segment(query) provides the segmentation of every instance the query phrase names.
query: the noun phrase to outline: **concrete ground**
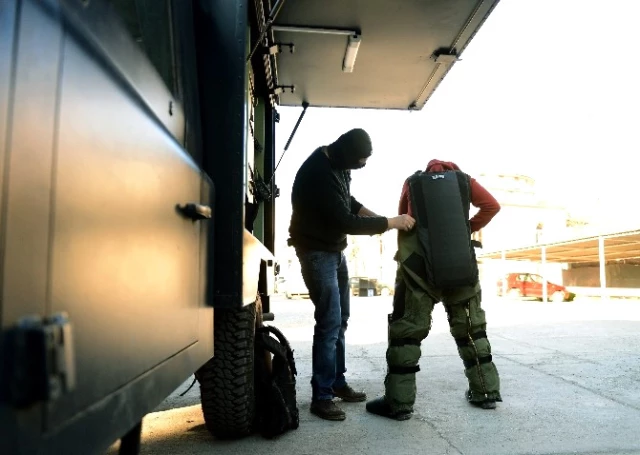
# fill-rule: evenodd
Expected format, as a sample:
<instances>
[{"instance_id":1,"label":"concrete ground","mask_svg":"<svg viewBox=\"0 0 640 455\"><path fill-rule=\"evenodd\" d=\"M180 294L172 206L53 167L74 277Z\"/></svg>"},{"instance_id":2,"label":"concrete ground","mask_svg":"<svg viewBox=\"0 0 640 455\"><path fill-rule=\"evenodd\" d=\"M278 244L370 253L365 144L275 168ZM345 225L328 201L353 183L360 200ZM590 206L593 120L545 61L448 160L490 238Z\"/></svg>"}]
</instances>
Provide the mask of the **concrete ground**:
<instances>
[{"instance_id":1,"label":"concrete ground","mask_svg":"<svg viewBox=\"0 0 640 455\"><path fill-rule=\"evenodd\" d=\"M579 300L569 303L548 303L512 301L487 296L483 305L487 313L488 333L501 379L504 402L495 410L482 410L469 406L463 398L466 382L442 305L436 307L432 332L422 346L421 370L418 374L418 396L413 419L405 422L392 421L365 413L364 403L344 404L348 419L342 422L323 421L309 413L310 395L311 342L313 331L313 306L308 300L286 300L278 296L272 305L277 318L273 323L285 333L294 348L298 372L298 402L301 412L300 428L271 441L255 436L232 442L216 441L205 429L199 405L199 393L197 384L183 397L178 396L191 384L192 377L144 420L142 454L238 454L253 453L285 455L338 454L480 454L493 455L556 454L640 454L640 302ZM386 315L391 310L391 297L353 298L350 326L347 333L349 381L354 387L365 389L371 398L382 394L385 369ZM116 444L109 453L115 453Z\"/></svg>"}]
</instances>

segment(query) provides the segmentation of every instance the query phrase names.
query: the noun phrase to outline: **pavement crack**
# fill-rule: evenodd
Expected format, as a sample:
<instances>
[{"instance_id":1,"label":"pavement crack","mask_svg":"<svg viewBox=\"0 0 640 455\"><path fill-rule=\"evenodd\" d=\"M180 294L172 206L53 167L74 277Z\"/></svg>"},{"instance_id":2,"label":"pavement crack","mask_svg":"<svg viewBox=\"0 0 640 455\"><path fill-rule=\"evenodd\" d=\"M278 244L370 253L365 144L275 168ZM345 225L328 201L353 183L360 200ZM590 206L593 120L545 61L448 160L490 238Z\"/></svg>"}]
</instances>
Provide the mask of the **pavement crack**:
<instances>
[{"instance_id":1,"label":"pavement crack","mask_svg":"<svg viewBox=\"0 0 640 455\"><path fill-rule=\"evenodd\" d=\"M502 358L546 376L554 378L577 387L583 390L587 391L604 399L609 400L625 407L638 411L640 411L640 407L628 403L607 395L595 389L583 385L575 381L563 377L537 368L533 365L518 361L507 355L494 355L494 357Z\"/></svg>"},{"instance_id":2,"label":"pavement crack","mask_svg":"<svg viewBox=\"0 0 640 455\"><path fill-rule=\"evenodd\" d=\"M462 451L448 438L444 434L437 426L426 417L418 413L414 412L414 417L421 422L423 422L433 430L438 436L440 438L448 444L446 455L464 455ZM456 451L451 453L449 450L450 448Z\"/></svg>"},{"instance_id":3,"label":"pavement crack","mask_svg":"<svg viewBox=\"0 0 640 455\"><path fill-rule=\"evenodd\" d=\"M372 367L372 371L378 372L383 370L386 366L386 358L383 364L380 361L380 357L375 357L371 355L369 349L362 347L362 358Z\"/></svg>"},{"instance_id":4,"label":"pavement crack","mask_svg":"<svg viewBox=\"0 0 640 455\"><path fill-rule=\"evenodd\" d=\"M538 345L531 343L526 342L521 340L498 334L491 333L492 338L500 338L508 341L514 344L518 344L524 346L545 350L549 352L562 355L582 362L596 365L600 365L599 363L592 360L585 359L577 355L567 353L559 350Z\"/></svg>"}]
</instances>

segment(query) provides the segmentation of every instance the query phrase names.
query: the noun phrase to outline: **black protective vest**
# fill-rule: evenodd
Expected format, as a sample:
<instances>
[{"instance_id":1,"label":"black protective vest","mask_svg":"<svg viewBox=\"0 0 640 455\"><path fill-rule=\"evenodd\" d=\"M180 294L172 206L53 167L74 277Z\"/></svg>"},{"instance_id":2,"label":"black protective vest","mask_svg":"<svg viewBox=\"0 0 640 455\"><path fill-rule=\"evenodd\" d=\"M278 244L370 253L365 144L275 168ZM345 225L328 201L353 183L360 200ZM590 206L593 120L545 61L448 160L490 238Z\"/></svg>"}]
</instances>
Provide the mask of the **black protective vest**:
<instances>
[{"instance_id":1,"label":"black protective vest","mask_svg":"<svg viewBox=\"0 0 640 455\"><path fill-rule=\"evenodd\" d=\"M417 172L409 178L409 183L412 209L416 222L417 233L422 250L421 255L425 258L426 274L424 278L429 285L440 290L475 285L478 279L478 269L474 247L471 240L471 233L469 221L471 181L468 175L460 171L446 171L444 172Z\"/></svg>"}]
</instances>

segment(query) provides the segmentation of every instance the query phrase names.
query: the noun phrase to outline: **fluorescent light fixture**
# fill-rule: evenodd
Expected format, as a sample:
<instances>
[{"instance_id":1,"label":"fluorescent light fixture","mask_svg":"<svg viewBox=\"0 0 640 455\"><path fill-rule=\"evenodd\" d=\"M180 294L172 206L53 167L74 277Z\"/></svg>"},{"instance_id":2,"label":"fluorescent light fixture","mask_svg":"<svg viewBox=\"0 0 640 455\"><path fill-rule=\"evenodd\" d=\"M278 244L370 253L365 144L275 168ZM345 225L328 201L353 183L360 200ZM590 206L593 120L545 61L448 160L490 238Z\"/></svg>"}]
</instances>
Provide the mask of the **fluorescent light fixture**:
<instances>
[{"instance_id":1,"label":"fluorescent light fixture","mask_svg":"<svg viewBox=\"0 0 640 455\"><path fill-rule=\"evenodd\" d=\"M357 34L349 35L348 42L343 62L343 72L349 73L353 72L357 55L361 41L361 35Z\"/></svg>"}]
</instances>

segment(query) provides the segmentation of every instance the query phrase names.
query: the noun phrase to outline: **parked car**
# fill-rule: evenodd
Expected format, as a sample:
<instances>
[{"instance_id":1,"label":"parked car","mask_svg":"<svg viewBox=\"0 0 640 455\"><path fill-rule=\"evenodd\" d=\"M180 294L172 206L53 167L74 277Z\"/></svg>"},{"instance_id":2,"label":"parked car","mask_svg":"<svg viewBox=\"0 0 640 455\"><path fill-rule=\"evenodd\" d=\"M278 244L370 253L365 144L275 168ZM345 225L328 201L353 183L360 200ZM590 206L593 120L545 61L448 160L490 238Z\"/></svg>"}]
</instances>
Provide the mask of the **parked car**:
<instances>
[{"instance_id":1,"label":"parked car","mask_svg":"<svg viewBox=\"0 0 640 455\"><path fill-rule=\"evenodd\" d=\"M525 273L508 273L504 279L497 280L497 295L502 297L504 288L508 297L517 299L524 298L530 298L543 299L543 277L537 274ZM564 286L547 281L547 293L548 299L554 302L571 301L575 298L575 294L567 290ZM506 279L506 286L503 284Z\"/></svg>"},{"instance_id":2,"label":"parked car","mask_svg":"<svg viewBox=\"0 0 640 455\"><path fill-rule=\"evenodd\" d=\"M284 292L285 292L286 288L286 278L282 276L278 276L275 281L274 288L274 292L277 294Z\"/></svg>"},{"instance_id":3,"label":"parked car","mask_svg":"<svg viewBox=\"0 0 640 455\"><path fill-rule=\"evenodd\" d=\"M301 274L299 273L294 273L287 276L286 280L284 283L285 295L287 299L293 299L294 297L309 298L309 292L307 287Z\"/></svg>"},{"instance_id":4,"label":"parked car","mask_svg":"<svg viewBox=\"0 0 640 455\"><path fill-rule=\"evenodd\" d=\"M365 277L351 277L350 282L351 292L353 296L386 296L393 295L394 291L392 286L379 282L379 280Z\"/></svg>"}]
</instances>

